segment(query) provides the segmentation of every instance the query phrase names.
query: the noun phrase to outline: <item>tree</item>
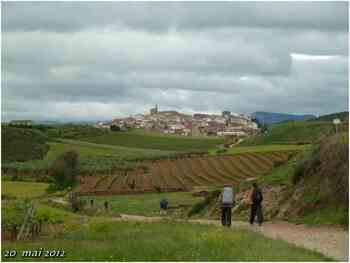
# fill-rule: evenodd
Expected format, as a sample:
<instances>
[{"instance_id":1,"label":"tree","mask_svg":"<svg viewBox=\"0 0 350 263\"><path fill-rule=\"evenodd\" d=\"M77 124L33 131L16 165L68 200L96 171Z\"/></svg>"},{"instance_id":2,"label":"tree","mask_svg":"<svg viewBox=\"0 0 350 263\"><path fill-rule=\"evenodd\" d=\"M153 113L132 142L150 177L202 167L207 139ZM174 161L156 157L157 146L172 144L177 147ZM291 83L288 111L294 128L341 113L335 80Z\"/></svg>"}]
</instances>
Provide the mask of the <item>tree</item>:
<instances>
[{"instance_id":1,"label":"tree","mask_svg":"<svg viewBox=\"0 0 350 263\"><path fill-rule=\"evenodd\" d=\"M110 127L111 131L121 131L121 128L119 126L115 125L111 125Z\"/></svg>"},{"instance_id":2,"label":"tree","mask_svg":"<svg viewBox=\"0 0 350 263\"><path fill-rule=\"evenodd\" d=\"M79 154L74 151L68 151L59 156L53 163L49 170L50 177L51 175L53 179L53 185L51 185L51 189L60 190L66 189L68 187L73 187L77 182L77 177L79 173Z\"/></svg>"}]
</instances>

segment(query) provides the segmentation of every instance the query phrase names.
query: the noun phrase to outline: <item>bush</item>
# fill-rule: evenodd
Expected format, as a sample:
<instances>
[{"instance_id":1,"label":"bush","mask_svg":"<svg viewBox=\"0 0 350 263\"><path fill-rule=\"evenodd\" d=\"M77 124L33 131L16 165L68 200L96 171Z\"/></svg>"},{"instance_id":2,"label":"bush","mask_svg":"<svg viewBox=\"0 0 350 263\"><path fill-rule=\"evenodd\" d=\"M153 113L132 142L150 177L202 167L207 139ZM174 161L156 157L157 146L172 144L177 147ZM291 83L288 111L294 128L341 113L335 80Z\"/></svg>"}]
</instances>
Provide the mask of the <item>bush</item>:
<instances>
[{"instance_id":1,"label":"bush","mask_svg":"<svg viewBox=\"0 0 350 263\"><path fill-rule=\"evenodd\" d=\"M275 166L273 167L278 167L286 163L284 162L286 161L280 160L275 160L273 164Z\"/></svg>"},{"instance_id":2,"label":"bush","mask_svg":"<svg viewBox=\"0 0 350 263\"><path fill-rule=\"evenodd\" d=\"M30 204L29 200L26 199L6 201L6 206L5 204L2 208L2 212L1 216L2 218L1 223L3 228L5 229L9 229L14 225L19 226L24 223L23 222Z\"/></svg>"},{"instance_id":3,"label":"bush","mask_svg":"<svg viewBox=\"0 0 350 263\"><path fill-rule=\"evenodd\" d=\"M292 178L292 182L293 184L297 184L304 175L305 169L305 164L306 162L304 161L302 161L298 163L295 168L294 171Z\"/></svg>"},{"instance_id":4,"label":"bush","mask_svg":"<svg viewBox=\"0 0 350 263\"><path fill-rule=\"evenodd\" d=\"M215 152L218 154L223 154L227 152L227 149L220 149Z\"/></svg>"},{"instance_id":5,"label":"bush","mask_svg":"<svg viewBox=\"0 0 350 263\"><path fill-rule=\"evenodd\" d=\"M119 126L115 125L111 125L110 128L110 130L116 132L120 132L121 130L121 128Z\"/></svg>"},{"instance_id":6,"label":"bush","mask_svg":"<svg viewBox=\"0 0 350 263\"><path fill-rule=\"evenodd\" d=\"M74 151L69 151L64 153L56 159L49 169L49 173L53 179L53 184L49 186L51 190L62 190L75 185L77 180L77 177L79 173L79 154Z\"/></svg>"},{"instance_id":7,"label":"bush","mask_svg":"<svg viewBox=\"0 0 350 263\"><path fill-rule=\"evenodd\" d=\"M204 200L199 202L194 205L188 213L189 218L190 217L194 215L199 213L199 212L203 210L215 199L221 194L221 191L219 190L215 190L211 192Z\"/></svg>"}]
</instances>

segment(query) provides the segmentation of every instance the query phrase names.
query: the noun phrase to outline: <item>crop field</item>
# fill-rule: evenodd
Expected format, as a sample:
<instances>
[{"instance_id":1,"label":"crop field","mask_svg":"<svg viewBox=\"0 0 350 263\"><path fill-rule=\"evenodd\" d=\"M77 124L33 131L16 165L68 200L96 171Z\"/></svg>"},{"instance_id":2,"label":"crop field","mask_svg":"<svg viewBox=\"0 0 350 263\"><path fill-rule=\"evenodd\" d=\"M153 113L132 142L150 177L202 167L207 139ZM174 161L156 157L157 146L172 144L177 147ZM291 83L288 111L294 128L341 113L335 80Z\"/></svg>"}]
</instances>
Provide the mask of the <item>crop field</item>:
<instances>
[{"instance_id":1,"label":"crop field","mask_svg":"<svg viewBox=\"0 0 350 263\"><path fill-rule=\"evenodd\" d=\"M74 140L62 140L59 142L53 142L49 143L50 148L48 152L42 160L33 160L25 162L18 162L4 163L2 167L9 168L14 168L21 170L31 171L41 169L47 169L51 162L55 160L58 156L64 152L72 150L76 151L79 155L81 164L83 170L97 171L111 169L125 165L125 162L138 158L142 159L143 158L158 157L172 154L174 152L148 149L129 148L120 146L104 145L78 141Z\"/></svg>"},{"instance_id":2,"label":"crop field","mask_svg":"<svg viewBox=\"0 0 350 263\"><path fill-rule=\"evenodd\" d=\"M80 185L78 191L82 194L100 195L157 192L187 191L196 186L221 186L229 184L238 186L241 182L250 178L255 178L263 175L271 171L275 166L288 160L295 152L293 151L281 151L279 152L251 153L245 153L233 155L226 155L205 157L189 158L185 158L174 160L160 160L142 164L147 169L136 169L132 171L112 175L90 176L84 176L80 177Z\"/></svg>"},{"instance_id":3,"label":"crop field","mask_svg":"<svg viewBox=\"0 0 350 263\"><path fill-rule=\"evenodd\" d=\"M1 194L9 197L26 198L33 198L41 196L45 194L45 191L49 184L43 183L21 182L2 181L4 182L0 183L2 184L1 188L2 188Z\"/></svg>"},{"instance_id":4,"label":"crop field","mask_svg":"<svg viewBox=\"0 0 350 263\"><path fill-rule=\"evenodd\" d=\"M290 145L284 144L286 145L270 144L272 145L268 145L248 146L236 146L232 148L227 149L226 153L229 154L238 154L252 152L267 152L286 151L298 151L305 150L309 149L312 146L308 144L300 145Z\"/></svg>"},{"instance_id":5,"label":"crop field","mask_svg":"<svg viewBox=\"0 0 350 263\"><path fill-rule=\"evenodd\" d=\"M224 139L215 137L213 138L184 137L184 136L169 135L145 132L141 131L131 131L129 132L114 132L99 136L89 137L82 139L82 140L98 144L113 145L128 147L147 149L155 149L169 151L182 151L205 150L212 148L220 144L224 144Z\"/></svg>"}]
</instances>

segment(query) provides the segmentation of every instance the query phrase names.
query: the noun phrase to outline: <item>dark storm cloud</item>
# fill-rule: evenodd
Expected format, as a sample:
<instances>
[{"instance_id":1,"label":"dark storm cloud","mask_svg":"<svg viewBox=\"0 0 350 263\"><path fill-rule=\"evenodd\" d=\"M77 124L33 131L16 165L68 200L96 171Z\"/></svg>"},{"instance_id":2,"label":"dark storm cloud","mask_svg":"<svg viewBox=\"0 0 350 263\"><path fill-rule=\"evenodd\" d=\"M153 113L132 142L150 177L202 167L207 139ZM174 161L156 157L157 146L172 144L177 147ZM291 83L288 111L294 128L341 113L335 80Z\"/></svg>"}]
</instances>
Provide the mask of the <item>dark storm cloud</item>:
<instances>
[{"instance_id":1,"label":"dark storm cloud","mask_svg":"<svg viewBox=\"0 0 350 263\"><path fill-rule=\"evenodd\" d=\"M86 2L2 2L2 117L6 119L17 118L41 119L50 118L103 119L143 112L156 103L160 104L162 109L173 109L189 112L202 111L219 112L223 109L247 113L257 110L317 114L341 111L347 108L348 58L348 12L347 3L310 2L276 3L251 2L199 3L170 2L166 3Z\"/></svg>"}]
</instances>

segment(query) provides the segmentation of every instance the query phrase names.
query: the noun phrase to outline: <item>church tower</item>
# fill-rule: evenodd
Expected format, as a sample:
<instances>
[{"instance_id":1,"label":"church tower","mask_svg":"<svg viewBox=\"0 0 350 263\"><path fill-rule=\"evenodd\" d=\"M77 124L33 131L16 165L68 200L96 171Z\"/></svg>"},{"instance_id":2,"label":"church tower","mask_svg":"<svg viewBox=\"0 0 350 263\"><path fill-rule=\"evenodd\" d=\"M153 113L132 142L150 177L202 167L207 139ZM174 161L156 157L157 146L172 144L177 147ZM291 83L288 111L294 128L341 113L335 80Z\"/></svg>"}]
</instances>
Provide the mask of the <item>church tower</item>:
<instances>
[{"instance_id":1,"label":"church tower","mask_svg":"<svg viewBox=\"0 0 350 263\"><path fill-rule=\"evenodd\" d=\"M155 107L150 109L150 114L153 115L158 113L158 104L156 104Z\"/></svg>"}]
</instances>

